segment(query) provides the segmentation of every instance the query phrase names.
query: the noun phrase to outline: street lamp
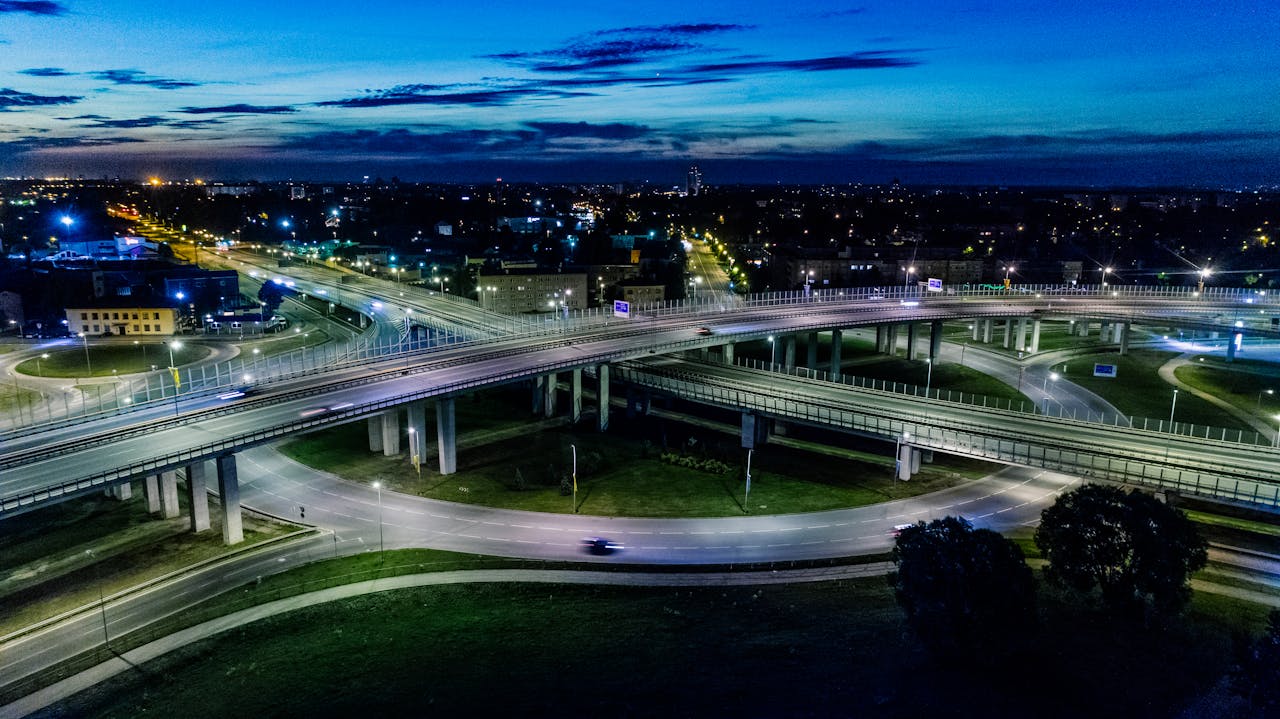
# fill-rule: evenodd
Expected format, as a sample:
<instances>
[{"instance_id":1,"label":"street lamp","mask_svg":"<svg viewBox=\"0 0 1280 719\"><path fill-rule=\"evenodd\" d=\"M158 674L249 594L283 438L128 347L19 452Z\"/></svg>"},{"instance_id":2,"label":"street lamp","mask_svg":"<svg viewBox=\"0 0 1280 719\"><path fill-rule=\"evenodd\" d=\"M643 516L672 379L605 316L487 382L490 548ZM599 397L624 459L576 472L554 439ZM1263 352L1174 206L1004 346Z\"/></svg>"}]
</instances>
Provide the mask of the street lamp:
<instances>
[{"instance_id":1,"label":"street lamp","mask_svg":"<svg viewBox=\"0 0 1280 719\"><path fill-rule=\"evenodd\" d=\"M383 527L383 515L381 495L381 487L382 485L380 481L373 481L372 486L377 490L378 506L379 538L380 542L380 558L385 549Z\"/></svg>"},{"instance_id":2,"label":"street lamp","mask_svg":"<svg viewBox=\"0 0 1280 719\"><path fill-rule=\"evenodd\" d=\"M1112 268L1108 266L1102 268L1102 287L1104 290L1107 285L1106 278L1107 274L1112 273Z\"/></svg>"},{"instance_id":3,"label":"street lamp","mask_svg":"<svg viewBox=\"0 0 1280 719\"><path fill-rule=\"evenodd\" d=\"M41 360L48 359L50 355L47 353L43 353L36 358L37 366L38 376L42 378Z\"/></svg>"},{"instance_id":4,"label":"street lamp","mask_svg":"<svg viewBox=\"0 0 1280 719\"><path fill-rule=\"evenodd\" d=\"M1051 380L1055 382L1059 379L1059 375L1055 372L1051 372L1046 375L1044 382L1042 384L1042 392L1047 393L1047 383Z\"/></svg>"},{"instance_id":5,"label":"street lamp","mask_svg":"<svg viewBox=\"0 0 1280 719\"><path fill-rule=\"evenodd\" d=\"M908 289L910 282L910 276L915 273L916 269L913 265L908 267L904 268L904 290Z\"/></svg>"},{"instance_id":6,"label":"street lamp","mask_svg":"<svg viewBox=\"0 0 1280 719\"><path fill-rule=\"evenodd\" d=\"M576 471L576 445L571 444L572 460L572 497L573 513L578 513L578 507L576 499L577 488Z\"/></svg>"},{"instance_id":7,"label":"street lamp","mask_svg":"<svg viewBox=\"0 0 1280 719\"><path fill-rule=\"evenodd\" d=\"M1203 293L1206 278L1211 275L1211 269L1207 267L1199 270L1197 293Z\"/></svg>"},{"instance_id":8,"label":"street lamp","mask_svg":"<svg viewBox=\"0 0 1280 719\"><path fill-rule=\"evenodd\" d=\"M87 375L92 377L92 371L86 332L81 332L77 334L83 341L84 350L86 359Z\"/></svg>"},{"instance_id":9,"label":"street lamp","mask_svg":"<svg viewBox=\"0 0 1280 719\"><path fill-rule=\"evenodd\" d=\"M1273 446L1280 448L1280 414L1276 414L1273 418L1277 421L1278 425L1277 433L1274 441Z\"/></svg>"},{"instance_id":10,"label":"street lamp","mask_svg":"<svg viewBox=\"0 0 1280 719\"><path fill-rule=\"evenodd\" d=\"M749 495L751 484L751 462L753 450L749 448L746 462L744 502L743 504L744 514L749 512Z\"/></svg>"},{"instance_id":11,"label":"street lamp","mask_svg":"<svg viewBox=\"0 0 1280 719\"><path fill-rule=\"evenodd\" d=\"M98 585L100 600L100 607L104 638L104 644L109 648L109 640L108 627L105 609L105 601L100 573L99 566L96 560L96 554L94 550L86 548L85 552L90 558L93 563L96 583Z\"/></svg>"},{"instance_id":12,"label":"street lamp","mask_svg":"<svg viewBox=\"0 0 1280 719\"><path fill-rule=\"evenodd\" d=\"M927 368L927 373L926 390L925 397L928 398L930 393L931 384L932 366L932 358L926 358Z\"/></svg>"},{"instance_id":13,"label":"street lamp","mask_svg":"<svg viewBox=\"0 0 1280 719\"><path fill-rule=\"evenodd\" d=\"M167 343L170 360L170 364L169 368L174 382L174 398L175 416L178 416L178 401L180 389L180 384L179 373L176 367L173 354L175 349L181 349L182 344L175 340Z\"/></svg>"},{"instance_id":14,"label":"street lamp","mask_svg":"<svg viewBox=\"0 0 1280 719\"><path fill-rule=\"evenodd\" d=\"M1257 408L1260 409L1261 405L1261 398L1264 393L1268 395L1274 395L1274 389L1266 389L1259 391L1257 399Z\"/></svg>"},{"instance_id":15,"label":"street lamp","mask_svg":"<svg viewBox=\"0 0 1280 719\"><path fill-rule=\"evenodd\" d=\"M1011 281L1010 274L1017 269L1012 265L1008 265L1003 268L1005 272L1004 283L1005 288L1009 289L1011 285Z\"/></svg>"},{"instance_id":16,"label":"street lamp","mask_svg":"<svg viewBox=\"0 0 1280 719\"><path fill-rule=\"evenodd\" d=\"M416 431L414 427L408 427L408 437L410 446L411 460L419 479L421 479L420 459L416 439Z\"/></svg>"}]
</instances>

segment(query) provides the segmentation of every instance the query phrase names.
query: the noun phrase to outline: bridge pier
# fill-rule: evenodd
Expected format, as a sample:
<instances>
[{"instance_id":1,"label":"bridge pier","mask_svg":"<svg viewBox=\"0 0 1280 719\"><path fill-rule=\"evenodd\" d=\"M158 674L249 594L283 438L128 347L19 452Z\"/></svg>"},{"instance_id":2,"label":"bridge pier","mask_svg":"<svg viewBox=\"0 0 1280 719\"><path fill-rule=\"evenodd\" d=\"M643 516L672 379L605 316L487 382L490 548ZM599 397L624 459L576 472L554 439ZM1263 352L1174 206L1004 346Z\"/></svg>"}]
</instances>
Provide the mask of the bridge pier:
<instances>
[{"instance_id":1,"label":"bridge pier","mask_svg":"<svg viewBox=\"0 0 1280 719\"><path fill-rule=\"evenodd\" d=\"M1009 349L1011 345L1012 326L1014 321L1012 318L1005 318L1003 322L1003 338L1002 347L1005 349Z\"/></svg>"},{"instance_id":2,"label":"bridge pier","mask_svg":"<svg viewBox=\"0 0 1280 719\"><path fill-rule=\"evenodd\" d=\"M582 368L574 368L571 372L570 401L570 419L571 423L576 425L581 419L582 409Z\"/></svg>"},{"instance_id":3,"label":"bridge pier","mask_svg":"<svg viewBox=\"0 0 1280 719\"><path fill-rule=\"evenodd\" d=\"M1029 347L1029 352L1033 354L1038 353L1038 349L1041 331L1041 319L1036 319L1032 321L1032 330L1031 343Z\"/></svg>"},{"instance_id":4,"label":"bridge pier","mask_svg":"<svg viewBox=\"0 0 1280 719\"><path fill-rule=\"evenodd\" d=\"M456 472L456 433L455 400L451 398L441 398L436 400L436 410L439 468L441 475L448 475Z\"/></svg>"},{"instance_id":5,"label":"bridge pier","mask_svg":"<svg viewBox=\"0 0 1280 719\"><path fill-rule=\"evenodd\" d=\"M817 370L818 332L810 332L807 337L806 344L806 368L811 371Z\"/></svg>"},{"instance_id":6,"label":"bridge pier","mask_svg":"<svg viewBox=\"0 0 1280 719\"><path fill-rule=\"evenodd\" d=\"M916 323L907 323L907 335L906 358L909 360L916 360L916 347L918 335L918 329L919 325Z\"/></svg>"},{"instance_id":7,"label":"bridge pier","mask_svg":"<svg viewBox=\"0 0 1280 719\"><path fill-rule=\"evenodd\" d=\"M147 497L148 511L165 519L177 517L180 512L178 502L176 470L170 470L147 477L145 486Z\"/></svg>"},{"instance_id":8,"label":"bridge pier","mask_svg":"<svg viewBox=\"0 0 1280 719\"><path fill-rule=\"evenodd\" d=\"M531 413L535 416L540 416L544 414L546 390L545 388L546 378L543 374L535 377L531 378L532 387L531 398Z\"/></svg>"},{"instance_id":9,"label":"bridge pier","mask_svg":"<svg viewBox=\"0 0 1280 719\"><path fill-rule=\"evenodd\" d=\"M394 407L383 412L379 417L381 424L380 432L382 443L381 449L383 456L390 457L400 455L400 423L399 410Z\"/></svg>"},{"instance_id":10,"label":"bridge pier","mask_svg":"<svg viewBox=\"0 0 1280 719\"><path fill-rule=\"evenodd\" d=\"M383 446L382 431L382 419L378 416L374 416L367 419L367 427L368 447L370 452L374 452L381 451Z\"/></svg>"},{"instance_id":11,"label":"bridge pier","mask_svg":"<svg viewBox=\"0 0 1280 719\"><path fill-rule=\"evenodd\" d=\"M734 360L734 342L730 341L721 347L722 360L728 364L733 364Z\"/></svg>"},{"instance_id":12,"label":"bridge pier","mask_svg":"<svg viewBox=\"0 0 1280 719\"><path fill-rule=\"evenodd\" d=\"M985 318L979 321L982 325L982 342L988 344L992 343L994 338L994 319L990 318Z\"/></svg>"},{"instance_id":13,"label":"bridge pier","mask_svg":"<svg viewBox=\"0 0 1280 719\"><path fill-rule=\"evenodd\" d=\"M887 326L881 325L876 325L876 332L875 349L877 353L887 353Z\"/></svg>"},{"instance_id":14,"label":"bridge pier","mask_svg":"<svg viewBox=\"0 0 1280 719\"><path fill-rule=\"evenodd\" d=\"M161 509L160 505L159 486L159 475L147 475L144 479L143 485L144 495L148 513L152 515L159 516Z\"/></svg>"},{"instance_id":15,"label":"bridge pier","mask_svg":"<svg viewBox=\"0 0 1280 719\"><path fill-rule=\"evenodd\" d=\"M1229 336L1226 355L1226 362L1233 363L1237 353L1237 344L1242 341L1243 333L1237 332L1231 332Z\"/></svg>"},{"instance_id":16,"label":"bridge pier","mask_svg":"<svg viewBox=\"0 0 1280 719\"><path fill-rule=\"evenodd\" d=\"M545 379L543 386L545 391L545 397L543 407L544 411L543 414L544 418L550 418L555 416L557 411L558 374L553 372L548 374Z\"/></svg>"},{"instance_id":17,"label":"bridge pier","mask_svg":"<svg viewBox=\"0 0 1280 719\"><path fill-rule=\"evenodd\" d=\"M784 360L783 362L784 370L789 371L795 369L796 345L796 335L793 333L784 336Z\"/></svg>"},{"instance_id":18,"label":"bridge pier","mask_svg":"<svg viewBox=\"0 0 1280 719\"><path fill-rule=\"evenodd\" d=\"M983 320L975 318L970 326L971 334L971 342L978 342L979 340L983 325Z\"/></svg>"},{"instance_id":19,"label":"bridge pier","mask_svg":"<svg viewBox=\"0 0 1280 719\"><path fill-rule=\"evenodd\" d=\"M909 481L913 475L919 471L921 456L920 450L904 442L899 444L898 449L898 454L896 460L896 478L901 481Z\"/></svg>"},{"instance_id":20,"label":"bridge pier","mask_svg":"<svg viewBox=\"0 0 1280 719\"><path fill-rule=\"evenodd\" d=\"M1027 328L1028 322L1026 318L1018 318L1017 323L1016 348L1020 352L1024 351L1027 347L1026 342Z\"/></svg>"},{"instance_id":21,"label":"bridge pier","mask_svg":"<svg viewBox=\"0 0 1280 719\"><path fill-rule=\"evenodd\" d=\"M1120 355L1125 355L1128 351L1129 339L1131 327L1131 323L1126 322L1117 325L1116 329L1118 334L1119 352Z\"/></svg>"},{"instance_id":22,"label":"bridge pier","mask_svg":"<svg viewBox=\"0 0 1280 719\"><path fill-rule=\"evenodd\" d=\"M220 497L222 505L222 532L225 545L235 545L244 540L236 459L235 453L217 457L215 461Z\"/></svg>"},{"instance_id":23,"label":"bridge pier","mask_svg":"<svg viewBox=\"0 0 1280 719\"><path fill-rule=\"evenodd\" d=\"M609 422L610 367L606 364L597 366L598 431L603 432L607 430Z\"/></svg>"},{"instance_id":24,"label":"bridge pier","mask_svg":"<svg viewBox=\"0 0 1280 719\"><path fill-rule=\"evenodd\" d=\"M206 463L202 461L186 465L186 483L189 512L190 528L192 533L197 533L208 530L211 526L208 505L208 498L206 472Z\"/></svg>"},{"instance_id":25,"label":"bridge pier","mask_svg":"<svg viewBox=\"0 0 1280 719\"><path fill-rule=\"evenodd\" d=\"M937 362L940 356L942 339L943 339L943 322L939 320L935 320L930 323L930 338L928 356L931 362Z\"/></svg>"},{"instance_id":26,"label":"bridge pier","mask_svg":"<svg viewBox=\"0 0 1280 719\"><path fill-rule=\"evenodd\" d=\"M1086 319L1079 319L1076 324L1079 336L1083 338L1088 336L1089 332L1089 321Z\"/></svg>"},{"instance_id":27,"label":"bridge pier","mask_svg":"<svg viewBox=\"0 0 1280 719\"><path fill-rule=\"evenodd\" d=\"M132 496L132 486L131 482L124 482L112 486L103 491L106 496L121 501L129 500Z\"/></svg>"},{"instance_id":28,"label":"bridge pier","mask_svg":"<svg viewBox=\"0 0 1280 719\"><path fill-rule=\"evenodd\" d=\"M830 367L829 371L832 379L837 381L841 378L842 364L842 349L843 337L842 330L838 329L832 329L831 334Z\"/></svg>"},{"instance_id":29,"label":"bridge pier","mask_svg":"<svg viewBox=\"0 0 1280 719\"><path fill-rule=\"evenodd\" d=\"M898 343L899 325L895 324L888 326L886 330L886 342L885 353L891 356L896 356Z\"/></svg>"}]
</instances>

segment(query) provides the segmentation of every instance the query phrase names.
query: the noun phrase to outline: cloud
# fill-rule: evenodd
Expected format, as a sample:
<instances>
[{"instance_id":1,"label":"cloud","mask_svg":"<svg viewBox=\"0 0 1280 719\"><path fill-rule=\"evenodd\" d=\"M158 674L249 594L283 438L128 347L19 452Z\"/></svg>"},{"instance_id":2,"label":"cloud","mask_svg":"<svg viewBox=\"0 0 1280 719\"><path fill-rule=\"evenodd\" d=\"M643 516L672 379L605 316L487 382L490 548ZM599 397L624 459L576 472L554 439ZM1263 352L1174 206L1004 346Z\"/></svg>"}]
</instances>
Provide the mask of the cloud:
<instances>
[{"instance_id":1,"label":"cloud","mask_svg":"<svg viewBox=\"0 0 1280 719\"><path fill-rule=\"evenodd\" d=\"M145 128L168 125L171 121L165 118L157 116L147 116L139 118L119 119L93 118L91 122L85 124L86 127L93 127L117 129L128 129Z\"/></svg>"},{"instance_id":2,"label":"cloud","mask_svg":"<svg viewBox=\"0 0 1280 719\"><path fill-rule=\"evenodd\" d=\"M423 88L438 88L447 86L417 85L404 85L377 91L362 97L316 102L317 106L333 106L353 108L362 108L407 105L427 105L487 107L508 105L519 100L535 98L549 99L582 96L587 94L548 89L535 84L510 87L497 87L489 89L467 90L456 92L437 92Z\"/></svg>"},{"instance_id":3,"label":"cloud","mask_svg":"<svg viewBox=\"0 0 1280 719\"><path fill-rule=\"evenodd\" d=\"M0 14L12 14L16 13L45 16L59 16L67 13L67 8L59 3L46 0L0 0Z\"/></svg>"},{"instance_id":4,"label":"cloud","mask_svg":"<svg viewBox=\"0 0 1280 719\"><path fill-rule=\"evenodd\" d=\"M758 60L702 64L683 69L679 72L694 74L737 74L771 72L801 71L806 72L911 67L921 64L918 60L899 55L892 51L868 51L827 57L793 60Z\"/></svg>"},{"instance_id":5,"label":"cloud","mask_svg":"<svg viewBox=\"0 0 1280 719\"><path fill-rule=\"evenodd\" d=\"M116 69L87 73L92 77L119 85L134 85L147 86L167 90L199 86L199 83L148 76L140 70L128 69Z\"/></svg>"},{"instance_id":6,"label":"cloud","mask_svg":"<svg viewBox=\"0 0 1280 719\"><path fill-rule=\"evenodd\" d=\"M706 35L749 29L749 25L701 23L627 27L600 31L571 41L560 47L542 51L530 52L516 51L486 56L537 72L558 73L597 71L643 63L658 58L695 51L704 48L695 38Z\"/></svg>"},{"instance_id":7,"label":"cloud","mask_svg":"<svg viewBox=\"0 0 1280 719\"><path fill-rule=\"evenodd\" d=\"M82 96L45 96L22 92L8 88L0 88L0 110L17 107L30 107L59 105L75 103L82 99Z\"/></svg>"},{"instance_id":8,"label":"cloud","mask_svg":"<svg viewBox=\"0 0 1280 719\"><path fill-rule=\"evenodd\" d=\"M526 122L525 125L536 130L546 138L587 138L609 140L632 140L651 134L651 129L646 126L621 123L591 124L584 122Z\"/></svg>"},{"instance_id":9,"label":"cloud","mask_svg":"<svg viewBox=\"0 0 1280 719\"><path fill-rule=\"evenodd\" d=\"M18 72L25 75L40 77L56 77L69 76L75 74L61 68L47 67L41 68L32 68L20 70Z\"/></svg>"},{"instance_id":10,"label":"cloud","mask_svg":"<svg viewBox=\"0 0 1280 719\"><path fill-rule=\"evenodd\" d=\"M178 112L189 114L282 114L298 112L293 106L262 106L239 103L230 105L207 107L183 107Z\"/></svg>"}]
</instances>

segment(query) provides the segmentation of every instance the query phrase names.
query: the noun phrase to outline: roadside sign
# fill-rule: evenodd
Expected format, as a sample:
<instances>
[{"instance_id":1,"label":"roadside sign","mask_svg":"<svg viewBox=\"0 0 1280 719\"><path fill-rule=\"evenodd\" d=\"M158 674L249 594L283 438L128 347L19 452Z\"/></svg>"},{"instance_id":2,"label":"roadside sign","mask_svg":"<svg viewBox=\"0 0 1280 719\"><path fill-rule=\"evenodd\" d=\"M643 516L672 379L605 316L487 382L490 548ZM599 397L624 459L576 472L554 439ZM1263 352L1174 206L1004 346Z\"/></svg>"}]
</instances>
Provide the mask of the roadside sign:
<instances>
[{"instance_id":1,"label":"roadside sign","mask_svg":"<svg viewBox=\"0 0 1280 719\"><path fill-rule=\"evenodd\" d=\"M1108 364L1095 364L1093 374L1096 377L1102 377L1115 378L1117 375L1117 369L1116 365Z\"/></svg>"},{"instance_id":2,"label":"roadside sign","mask_svg":"<svg viewBox=\"0 0 1280 719\"><path fill-rule=\"evenodd\" d=\"M941 292L943 289L943 283L941 279L929 278L927 289L931 292Z\"/></svg>"},{"instance_id":3,"label":"roadside sign","mask_svg":"<svg viewBox=\"0 0 1280 719\"><path fill-rule=\"evenodd\" d=\"M614 300L614 315L618 317L630 318L630 302L619 300Z\"/></svg>"}]
</instances>

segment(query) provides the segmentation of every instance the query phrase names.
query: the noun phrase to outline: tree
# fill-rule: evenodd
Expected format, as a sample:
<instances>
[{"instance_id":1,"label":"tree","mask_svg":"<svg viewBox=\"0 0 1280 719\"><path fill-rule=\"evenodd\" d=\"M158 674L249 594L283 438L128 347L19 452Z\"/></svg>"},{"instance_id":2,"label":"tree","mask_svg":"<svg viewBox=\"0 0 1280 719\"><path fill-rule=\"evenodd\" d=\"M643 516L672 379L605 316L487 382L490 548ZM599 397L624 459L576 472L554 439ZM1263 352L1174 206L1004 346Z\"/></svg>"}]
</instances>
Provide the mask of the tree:
<instances>
[{"instance_id":1,"label":"tree","mask_svg":"<svg viewBox=\"0 0 1280 719\"><path fill-rule=\"evenodd\" d=\"M988 652L1005 648L1034 622L1036 602L1034 578L1019 546L991 530L973 528L969 522L960 517L946 517L926 524L922 522L901 530L892 553L897 570L890 578L896 598L913 630L930 649L940 654L963 653L972 657L975 650Z\"/></svg>"},{"instance_id":2,"label":"tree","mask_svg":"<svg viewBox=\"0 0 1280 719\"><path fill-rule=\"evenodd\" d=\"M264 305L263 310L265 315L269 315L274 314L281 304L283 300L285 292L281 287L273 282L264 282L258 293L258 298Z\"/></svg>"},{"instance_id":3,"label":"tree","mask_svg":"<svg viewBox=\"0 0 1280 719\"><path fill-rule=\"evenodd\" d=\"M1274 609L1269 613L1267 631L1245 649L1238 666L1232 675L1232 685L1237 694L1247 699L1253 708L1280 714L1280 609Z\"/></svg>"},{"instance_id":4,"label":"tree","mask_svg":"<svg viewBox=\"0 0 1280 719\"><path fill-rule=\"evenodd\" d=\"M1142 612L1151 607L1165 612L1179 610L1189 598L1188 577L1207 562L1207 544L1184 514L1149 495L1091 483L1060 497L1056 503L1043 512L1034 540L1048 562L1044 575L1050 582L1086 593L1097 587L1105 604L1114 610L1125 613Z\"/></svg>"}]
</instances>

